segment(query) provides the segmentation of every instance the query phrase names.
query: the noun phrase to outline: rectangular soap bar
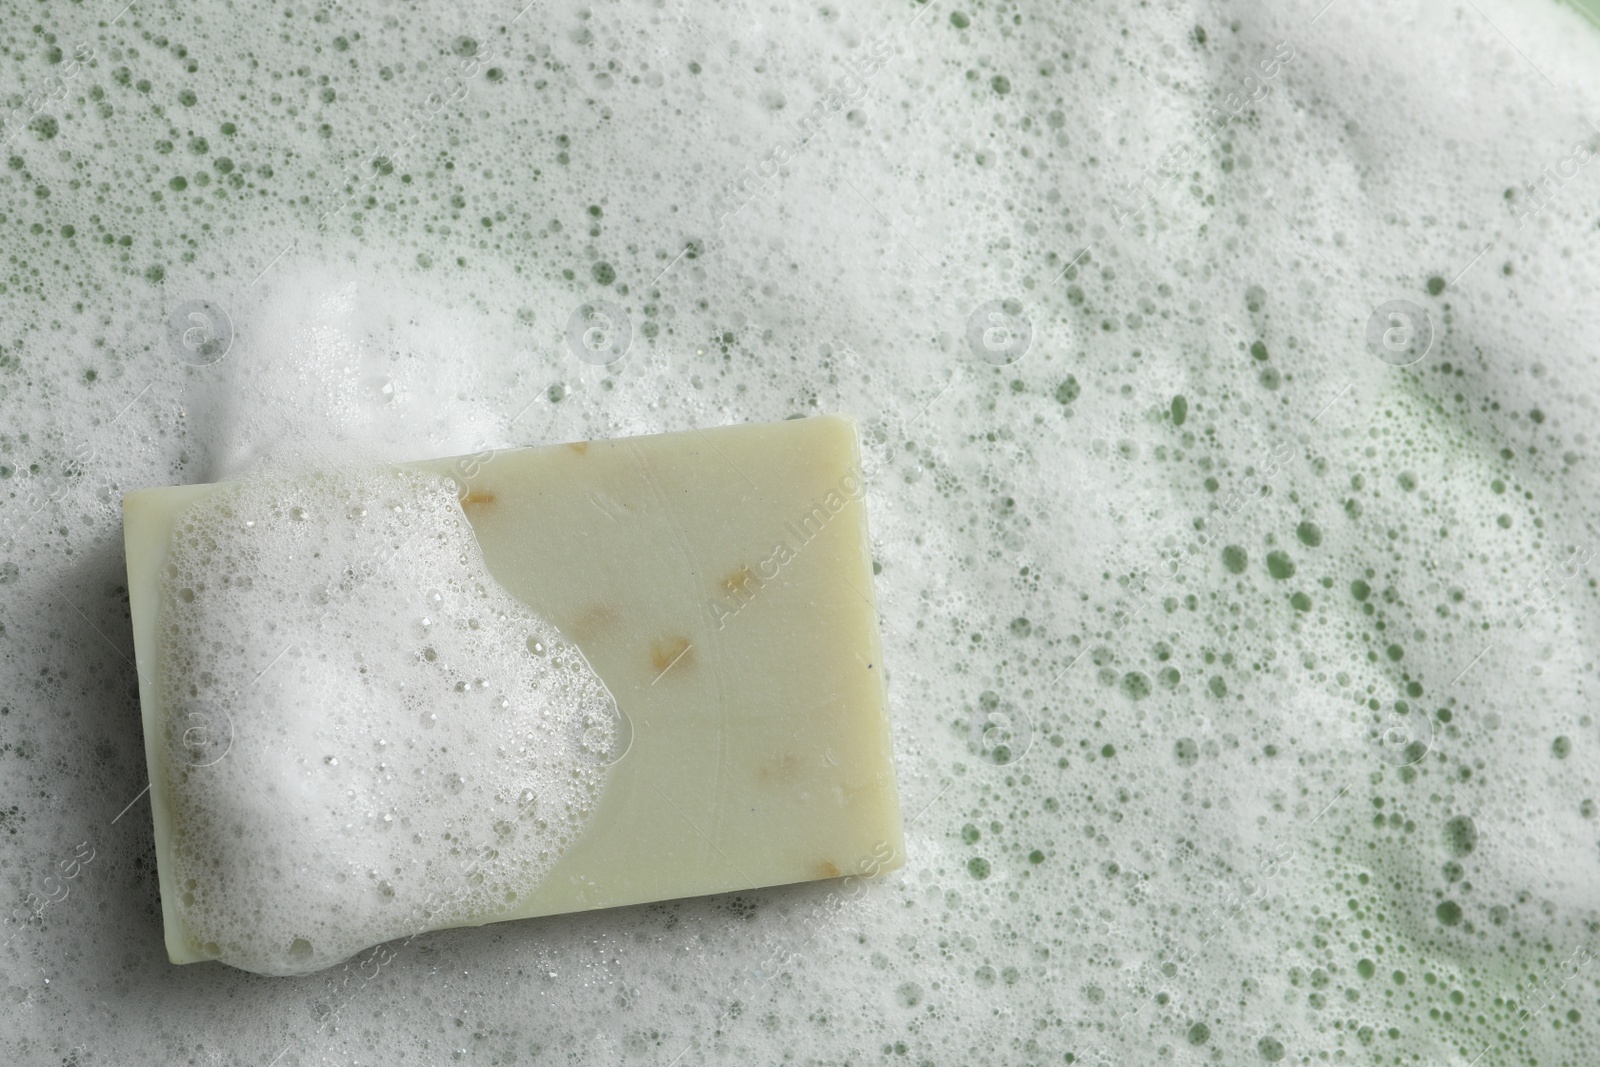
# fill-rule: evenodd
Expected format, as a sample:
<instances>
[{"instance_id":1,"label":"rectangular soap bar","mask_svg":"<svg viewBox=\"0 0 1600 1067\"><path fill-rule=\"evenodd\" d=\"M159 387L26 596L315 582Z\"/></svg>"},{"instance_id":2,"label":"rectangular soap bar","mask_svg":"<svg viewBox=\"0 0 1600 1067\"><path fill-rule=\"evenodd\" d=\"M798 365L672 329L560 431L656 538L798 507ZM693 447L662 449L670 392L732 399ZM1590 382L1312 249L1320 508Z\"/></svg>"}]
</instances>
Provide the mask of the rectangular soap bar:
<instances>
[{"instance_id":1,"label":"rectangular soap bar","mask_svg":"<svg viewBox=\"0 0 1600 1067\"><path fill-rule=\"evenodd\" d=\"M857 438L848 417L828 417L505 451L386 468L136 491L124 497L126 553L167 949L175 964L215 958L260 973L308 973L376 943L433 929L885 871L904 861Z\"/></svg>"}]
</instances>

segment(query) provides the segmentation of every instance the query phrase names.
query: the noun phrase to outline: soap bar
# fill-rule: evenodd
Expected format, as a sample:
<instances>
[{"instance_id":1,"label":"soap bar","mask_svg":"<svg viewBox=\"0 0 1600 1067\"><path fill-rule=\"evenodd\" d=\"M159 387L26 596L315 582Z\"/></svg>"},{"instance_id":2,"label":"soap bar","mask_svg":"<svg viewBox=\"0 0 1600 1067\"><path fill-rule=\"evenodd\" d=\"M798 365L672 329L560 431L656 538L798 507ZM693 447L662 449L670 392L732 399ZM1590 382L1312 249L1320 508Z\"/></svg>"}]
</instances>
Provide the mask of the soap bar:
<instances>
[{"instance_id":1,"label":"soap bar","mask_svg":"<svg viewBox=\"0 0 1600 1067\"><path fill-rule=\"evenodd\" d=\"M125 542L166 944L173 963L215 959L262 974L307 974L382 942L431 930L852 875L873 876L900 866L904 854L872 579L859 444L850 418L830 417L502 451L388 467L134 491L124 496Z\"/></svg>"}]
</instances>

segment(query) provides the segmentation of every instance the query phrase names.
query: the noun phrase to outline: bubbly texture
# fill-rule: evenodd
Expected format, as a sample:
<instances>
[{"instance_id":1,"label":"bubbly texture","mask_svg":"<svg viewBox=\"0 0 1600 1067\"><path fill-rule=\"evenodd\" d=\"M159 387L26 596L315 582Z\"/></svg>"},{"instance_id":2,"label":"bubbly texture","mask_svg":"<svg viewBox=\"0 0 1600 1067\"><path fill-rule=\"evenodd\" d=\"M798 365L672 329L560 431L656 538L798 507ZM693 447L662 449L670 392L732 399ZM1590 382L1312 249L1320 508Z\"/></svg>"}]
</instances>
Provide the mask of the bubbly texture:
<instances>
[{"instance_id":1,"label":"bubbly texture","mask_svg":"<svg viewBox=\"0 0 1600 1067\"><path fill-rule=\"evenodd\" d=\"M816 3L388 4L0 3L0 433L0 877L16 911L0 934L0 1061L235 1064L548 1063L1327 1064L1586 1067L1600 1060L1600 787L1595 786L1600 365L1600 34L1573 9L1547 0ZM116 511L122 490L273 469L273 457L357 447L376 461L838 411L859 418L908 856L903 871L871 883L803 886L432 934L306 977L267 982L214 965L172 968L163 957Z\"/></svg>"},{"instance_id":2,"label":"bubbly texture","mask_svg":"<svg viewBox=\"0 0 1600 1067\"><path fill-rule=\"evenodd\" d=\"M614 701L577 648L499 587L489 574L451 479L392 469L233 484L185 508L163 576L159 626L167 770L175 828L173 881L183 926L207 955L261 973L294 974L323 969L372 944L456 922L488 920L532 890L583 826L602 785L616 714Z\"/></svg>"}]
</instances>

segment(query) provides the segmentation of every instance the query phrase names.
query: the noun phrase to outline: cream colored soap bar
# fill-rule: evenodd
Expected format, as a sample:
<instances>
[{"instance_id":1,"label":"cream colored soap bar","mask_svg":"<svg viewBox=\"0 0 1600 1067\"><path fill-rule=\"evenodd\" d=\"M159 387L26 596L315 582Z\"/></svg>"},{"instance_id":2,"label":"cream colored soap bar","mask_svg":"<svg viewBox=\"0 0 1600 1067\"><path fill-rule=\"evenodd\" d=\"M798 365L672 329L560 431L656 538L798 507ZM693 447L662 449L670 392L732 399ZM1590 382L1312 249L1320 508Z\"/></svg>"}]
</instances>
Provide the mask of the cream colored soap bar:
<instances>
[{"instance_id":1,"label":"cream colored soap bar","mask_svg":"<svg viewBox=\"0 0 1600 1067\"><path fill-rule=\"evenodd\" d=\"M127 562L168 955L176 963L215 959L266 973L302 973L332 964L369 945L426 930L885 871L904 858L856 433L848 417L821 418L497 452L363 473L134 491L124 499Z\"/></svg>"}]
</instances>

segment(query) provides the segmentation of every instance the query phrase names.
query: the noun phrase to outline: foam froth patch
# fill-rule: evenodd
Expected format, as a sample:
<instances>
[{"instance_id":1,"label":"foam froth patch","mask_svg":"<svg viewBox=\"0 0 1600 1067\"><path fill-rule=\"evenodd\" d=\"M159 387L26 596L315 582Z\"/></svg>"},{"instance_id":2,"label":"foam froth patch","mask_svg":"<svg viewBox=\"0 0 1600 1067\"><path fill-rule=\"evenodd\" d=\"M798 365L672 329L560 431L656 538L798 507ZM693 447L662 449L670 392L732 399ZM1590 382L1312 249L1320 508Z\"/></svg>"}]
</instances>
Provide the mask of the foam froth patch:
<instances>
[{"instance_id":1,"label":"foam froth patch","mask_svg":"<svg viewBox=\"0 0 1600 1067\"><path fill-rule=\"evenodd\" d=\"M288 975L321 969L368 945L432 927L491 919L537 884L583 827L606 774L596 755L609 746L615 705L576 647L492 581L450 479L387 468L226 486L189 505L179 520L162 578L160 623L166 769L174 820L175 883L182 923L201 954L256 971Z\"/></svg>"}]
</instances>

